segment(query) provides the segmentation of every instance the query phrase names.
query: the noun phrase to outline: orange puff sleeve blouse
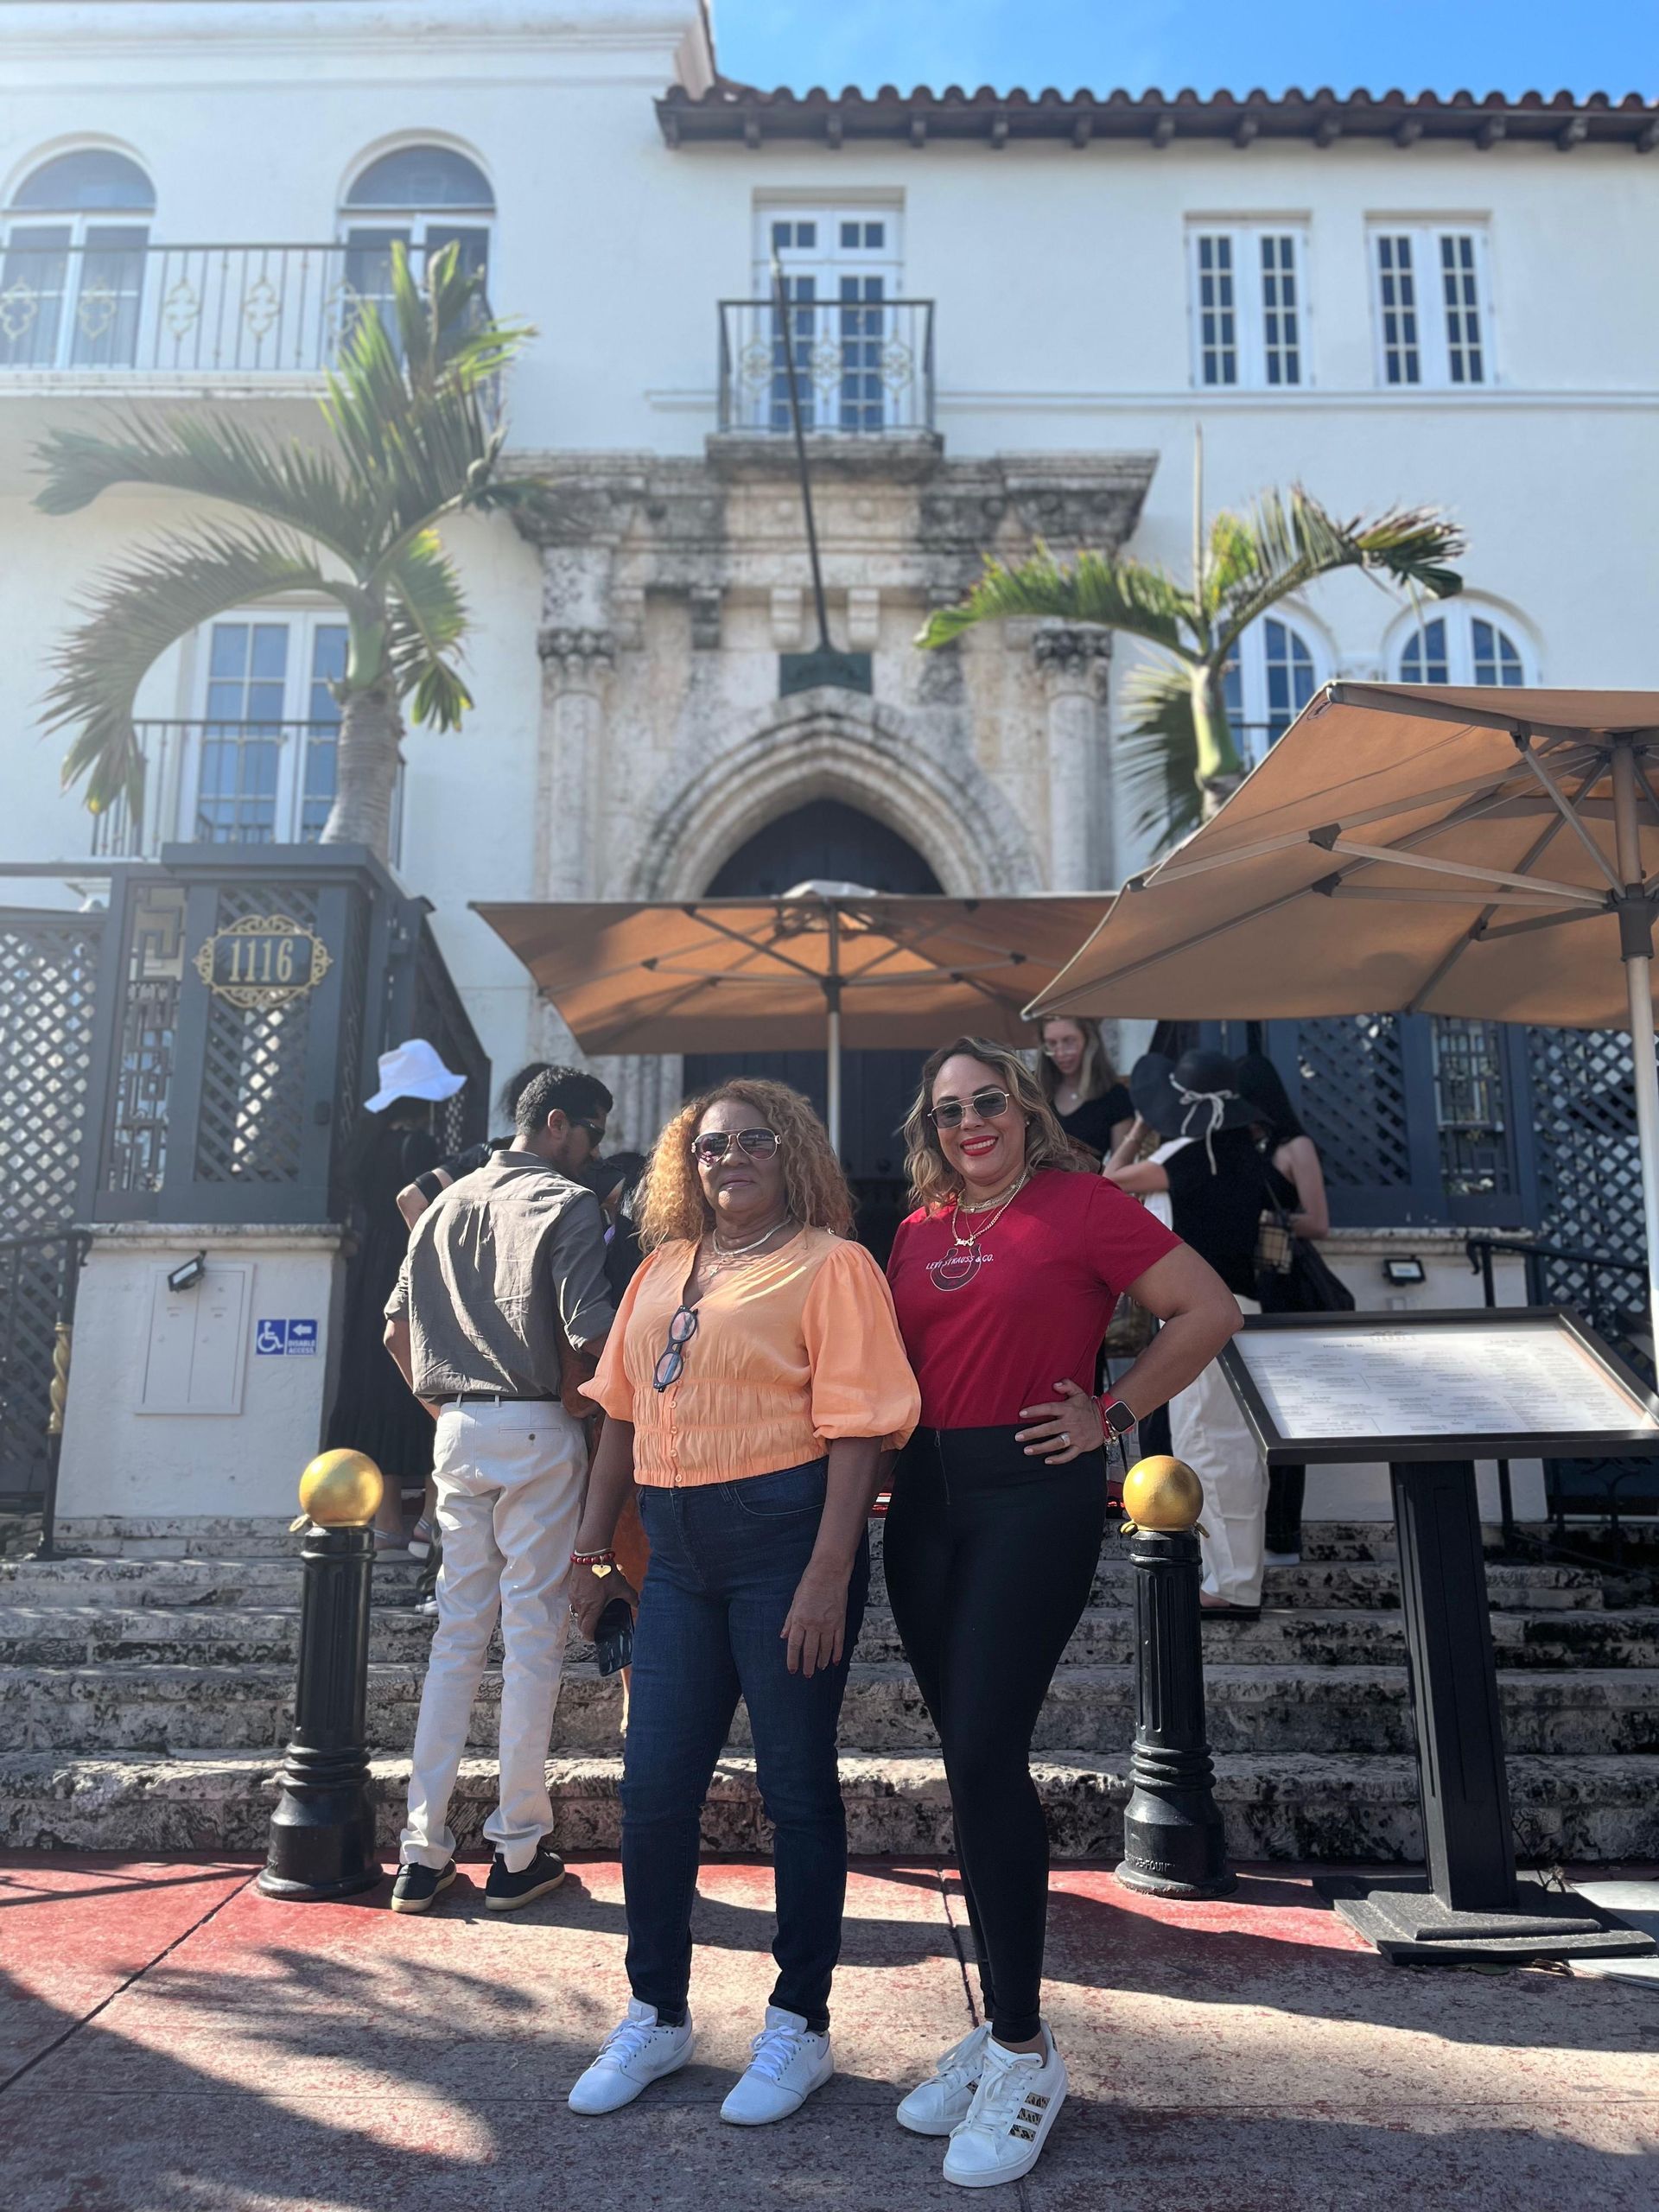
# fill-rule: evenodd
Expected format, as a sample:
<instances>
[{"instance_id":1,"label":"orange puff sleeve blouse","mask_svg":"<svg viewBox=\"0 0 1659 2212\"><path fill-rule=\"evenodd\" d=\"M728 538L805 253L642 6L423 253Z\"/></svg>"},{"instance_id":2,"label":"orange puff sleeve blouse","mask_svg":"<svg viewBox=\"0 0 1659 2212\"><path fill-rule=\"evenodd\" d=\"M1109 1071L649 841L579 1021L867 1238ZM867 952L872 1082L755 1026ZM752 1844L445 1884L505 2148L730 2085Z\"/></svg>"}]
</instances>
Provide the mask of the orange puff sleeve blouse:
<instances>
[{"instance_id":1,"label":"orange puff sleeve blouse","mask_svg":"<svg viewBox=\"0 0 1659 2212\"><path fill-rule=\"evenodd\" d=\"M868 1250L826 1230L806 1228L772 1255L717 1276L696 1304L697 1332L683 1347L683 1374L663 1392L654 1389L653 1375L696 1255L694 1244L679 1241L658 1247L632 1278L586 1395L610 1415L634 1425L634 1479L647 1486L690 1486L740 1480L813 1461L836 1437L876 1438L895 1450L906 1442L920 1414L919 1392L904 1350L887 1280Z\"/></svg>"}]
</instances>

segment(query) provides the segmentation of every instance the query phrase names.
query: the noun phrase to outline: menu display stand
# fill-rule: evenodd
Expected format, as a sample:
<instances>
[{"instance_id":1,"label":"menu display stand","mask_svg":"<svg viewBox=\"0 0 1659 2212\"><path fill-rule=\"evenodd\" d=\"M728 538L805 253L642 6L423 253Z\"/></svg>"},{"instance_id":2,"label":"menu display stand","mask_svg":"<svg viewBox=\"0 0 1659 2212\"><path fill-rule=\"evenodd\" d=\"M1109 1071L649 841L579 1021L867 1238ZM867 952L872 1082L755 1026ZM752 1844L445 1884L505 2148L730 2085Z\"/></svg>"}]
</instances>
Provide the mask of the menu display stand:
<instances>
[{"instance_id":1,"label":"menu display stand","mask_svg":"<svg viewBox=\"0 0 1659 2212\"><path fill-rule=\"evenodd\" d=\"M1385 1460L1390 1468L1427 1856L1427 1877L1376 1882L1329 1877L1317 1885L1339 1914L1393 1961L1460 1961L1652 1952L1652 1940L1574 1896L1516 1876L1475 1474L1478 1459L1659 1453L1659 1397L1569 1308L1252 1316L1221 1356L1224 1373L1268 1464L1336 1465Z\"/></svg>"}]
</instances>

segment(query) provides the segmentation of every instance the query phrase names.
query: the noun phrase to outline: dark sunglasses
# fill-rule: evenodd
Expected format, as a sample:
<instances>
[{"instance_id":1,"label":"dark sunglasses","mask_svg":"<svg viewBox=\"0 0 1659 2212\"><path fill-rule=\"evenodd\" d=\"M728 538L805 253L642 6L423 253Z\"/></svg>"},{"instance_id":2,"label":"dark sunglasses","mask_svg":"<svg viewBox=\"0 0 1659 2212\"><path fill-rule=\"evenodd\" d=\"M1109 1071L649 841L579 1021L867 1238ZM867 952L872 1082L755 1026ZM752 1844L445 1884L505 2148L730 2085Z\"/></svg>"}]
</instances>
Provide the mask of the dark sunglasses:
<instances>
[{"instance_id":1,"label":"dark sunglasses","mask_svg":"<svg viewBox=\"0 0 1659 2212\"><path fill-rule=\"evenodd\" d=\"M683 1349L698 1331L699 1317L696 1308L682 1306L677 1311L670 1322L667 1344L657 1361L653 1372L653 1387L658 1392L664 1391L679 1379L683 1370Z\"/></svg>"},{"instance_id":2,"label":"dark sunglasses","mask_svg":"<svg viewBox=\"0 0 1659 2212\"><path fill-rule=\"evenodd\" d=\"M582 1130L589 1136L591 1143L596 1148L607 1135L607 1124L589 1119L577 1118L572 1121L571 1126Z\"/></svg>"},{"instance_id":3,"label":"dark sunglasses","mask_svg":"<svg viewBox=\"0 0 1659 2212\"><path fill-rule=\"evenodd\" d=\"M726 1157L734 1141L752 1160L766 1160L776 1155L780 1142L778 1135L769 1128L756 1128L735 1132L716 1131L700 1135L692 1142L692 1153L701 1165L711 1165Z\"/></svg>"},{"instance_id":4,"label":"dark sunglasses","mask_svg":"<svg viewBox=\"0 0 1659 2212\"><path fill-rule=\"evenodd\" d=\"M1007 1111L1011 1095L1006 1089L988 1087L974 1093L969 1102L950 1098L927 1109L927 1116L939 1128L957 1128L962 1122L969 1103L979 1117L985 1120L995 1120Z\"/></svg>"}]
</instances>

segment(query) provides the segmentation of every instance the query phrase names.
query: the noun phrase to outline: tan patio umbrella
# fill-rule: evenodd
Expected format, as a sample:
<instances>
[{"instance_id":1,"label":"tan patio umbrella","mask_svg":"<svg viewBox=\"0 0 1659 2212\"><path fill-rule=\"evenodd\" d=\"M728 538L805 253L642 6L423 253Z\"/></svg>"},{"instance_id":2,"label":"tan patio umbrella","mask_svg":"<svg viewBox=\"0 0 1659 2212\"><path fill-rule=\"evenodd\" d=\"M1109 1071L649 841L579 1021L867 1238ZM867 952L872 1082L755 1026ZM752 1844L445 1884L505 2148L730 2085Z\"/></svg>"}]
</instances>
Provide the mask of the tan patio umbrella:
<instances>
[{"instance_id":1,"label":"tan patio umbrella","mask_svg":"<svg viewBox=\"0 0 1659 2212\"><path fill-rule=\"evenodd\" d=\"M1092 938L1028 1009L1033 1015L1072 1010L1176 1019L1420 1012L1518 1022L1630 1029L1650 1297L1659 1330L1659 1069L1656 1069L1652 955L1659 887L1659 692L1390 686L1336 682L1325 687L1217 815L1156 867L1127 884Z\"/></svg>"},{"instance_id":2,"label":"tan patio umbrella","mask_svg":"<svg viewBox=\"0 0 1659 2212\"><path fill-rule=\"evenodd\" d=\"M828 1056L827 1119L833 1141L840 1141L840 1053L844 1047L923 1049L962 1029L1012 1043L1029 1041L1024 1003L1048 984L1102 913L1105 895L976 899L874 893L855 885L810 882L771 899L724 898L648 903L478 903L476 909L521 960L587 1052L621 1053L825 1048Z\"/></svg>"}]
</instances>

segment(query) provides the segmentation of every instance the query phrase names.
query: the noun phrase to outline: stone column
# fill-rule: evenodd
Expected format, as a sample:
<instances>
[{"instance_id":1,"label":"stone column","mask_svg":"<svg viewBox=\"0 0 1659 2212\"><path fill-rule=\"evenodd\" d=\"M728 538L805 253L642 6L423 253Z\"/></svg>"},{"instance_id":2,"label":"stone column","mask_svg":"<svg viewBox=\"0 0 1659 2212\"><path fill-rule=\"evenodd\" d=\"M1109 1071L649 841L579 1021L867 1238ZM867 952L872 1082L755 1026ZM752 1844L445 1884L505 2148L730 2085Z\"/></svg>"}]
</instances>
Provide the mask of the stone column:
<instances>
[{"instance_id":1,"label":"stone column","mask_svg":"<svg viewBox=\"0 0 1659 2212\"><path fill-rule=\"evenodd\" d=\"M1096 794L1102 784L1100 699L1111 649L1110 632L1084 626L1045 626L1033 632L1031 651L1046 696L1048 767L1049 889L1059 893L1099 888L1103 870L1096 857L1094 829Z\"/></svg>"},{"instance_id":2,"label":"stone column","mask_svg":"<svg viewBox=\"0 0 1659 2212\"><path fill-rule=\"evenodd\" d=\"M543 665L543 721L537 772L536 869L537 894L543 898L582 899L595 891L599 840L599 762L605 684L613 665L613 640L608 629L550 626L539 632L537 645Z\"/></svg>"}]
</instances>

